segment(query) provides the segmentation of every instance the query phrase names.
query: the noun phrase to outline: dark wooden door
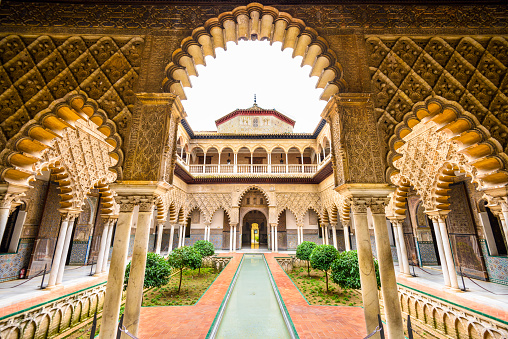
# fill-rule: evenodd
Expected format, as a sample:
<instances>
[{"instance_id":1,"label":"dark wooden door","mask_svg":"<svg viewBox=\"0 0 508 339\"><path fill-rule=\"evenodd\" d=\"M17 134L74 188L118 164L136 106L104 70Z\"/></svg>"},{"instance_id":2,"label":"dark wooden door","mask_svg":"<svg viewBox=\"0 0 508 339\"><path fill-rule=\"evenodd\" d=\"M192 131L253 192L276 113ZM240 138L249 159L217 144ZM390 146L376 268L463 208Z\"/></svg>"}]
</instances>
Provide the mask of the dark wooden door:
<instances>
[{"instance_id":1,"label":"dark wooden door","mask_svg":"<svg viewBox=\"0 0 508 339\"><path fill-rule=\"evenodd\" d=\"M465 275L485 280L489 277L488 276L479 244L477 235L466 186L464 182L460 182L455 184L450 185L450 200L451 209L446 220L449 238L457 271L460 273L460 267Z\"/></svg>"}]
</instances>

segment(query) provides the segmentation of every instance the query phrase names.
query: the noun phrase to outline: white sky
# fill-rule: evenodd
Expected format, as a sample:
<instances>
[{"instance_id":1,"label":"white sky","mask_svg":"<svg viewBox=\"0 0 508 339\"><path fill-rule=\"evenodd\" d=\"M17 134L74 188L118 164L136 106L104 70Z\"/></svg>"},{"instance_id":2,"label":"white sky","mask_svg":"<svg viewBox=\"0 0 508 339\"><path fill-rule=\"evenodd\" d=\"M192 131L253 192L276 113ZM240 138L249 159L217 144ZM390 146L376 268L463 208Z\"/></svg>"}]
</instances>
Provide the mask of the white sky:
<instances>
[{"instance_id":1,"label":"white sky","mask_svg":"<svg viewBox=\"0 0 508 339\"><path fill-rule=\"evenodd\" d=\"M311 66L300 67L302 57L292 58L293 49L287 49L282 53L280 43L274 43L271 47L268 41L240 41L237 45L231 42L227 46L227 51L216 49L216 58L206 57L207 66L197 65L197 71L200 77L191 77L192 88L184 88L188 100L181 101L188 116L187 120L194 131L216 131L215 120L238 108L248 108L252 106L254 94L257 94L257 105L266 109L275 109L296 121L294 132L313 132L321 119L320 115L327 102L318 99L323 90L315 88L318 77L309 77Z\"/></svg>"}]
</instances>

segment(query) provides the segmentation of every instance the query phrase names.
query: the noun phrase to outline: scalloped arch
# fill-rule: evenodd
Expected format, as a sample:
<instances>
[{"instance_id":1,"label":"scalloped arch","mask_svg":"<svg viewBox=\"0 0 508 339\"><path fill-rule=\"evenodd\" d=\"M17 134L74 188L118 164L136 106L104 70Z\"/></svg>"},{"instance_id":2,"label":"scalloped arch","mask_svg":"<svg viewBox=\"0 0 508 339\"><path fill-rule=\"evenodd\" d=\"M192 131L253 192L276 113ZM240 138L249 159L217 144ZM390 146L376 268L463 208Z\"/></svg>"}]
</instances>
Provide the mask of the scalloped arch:
<instances>
[{"instance_id":1,"label":"scalloped arch","mask_svg":"<svg viewBox=\"0 0 508 339\"><path fill-rule=\"evenodd\" d=\"M226 43L231 41L236 43L240 40L268 40L272 43L277 42L282 43L282 49L293 48L293 58L300 55L303 59L301 66L312 66L310 75L319 77L315 88L322 88L323 92L320 99L327 102L332 95L346 90L346 83L343 77L343 70L334 51L330 49L327 41L323 38L311 27L307 27L302 20L294 18L289 13L279 12L276 8L256 3L251 3L246 6L238 6L230 12L221 13L218 17L212 18L206 21L204 26L194 29L190 36L182 40L181 47L172 53L172 60L165 68L166 77L163 82L163 90L179 96L182 101L186 99L184 87L191 87L190 76L198 76L195 65L205 65L205 56L215 57L215 49L219 48L226 49Z\"/></svg>"},{"instance_id":2,"label":"scalloped arch","mask_svg":"<svg viewBox=\"0 0 508 339\"><path fill-rule=\"evenodd\" d=\"M393 212L397 215L405 215L407 195L412 185L422 197L426 210L448 210L449 184L453 182L456 171L467 173L480 189L500 187L508 185L508 173L507 168L508 158L498 141L492 138L488 130L479 123L475 116L465 110L458 104L439 97L429 97L423 102L416 104L413 108L395 128L395 132L389 142L389 151L387 157L389 167L387 174L392 182L398 186L392 197L393 203ZM435 178L425 183L420 182L416 179L407 177L411 166L404 157L407 152L408 136L413 137L412 132L423 133L431 128L435 129L430 135L440 135L440 140L451 146L446 159L441 159L439 164L434 162L438 160L433 159L431 164L438 166ZM422 157L422 161L429 162Z\"/></svg>"},{"instance_id":3,"label":"scalloped arch","mask_svg":"<svg viewBox=\"0 0 508 339\"><path fill-rule=\"evenodd\" d=\"M266 200L268 205L270 205L270 199L267 193L260 187L256 185L251 185L245 189L240 195L237 201L237 205L235 206L240 206L242 200L244 196L248 191L253 190L258 190L262 193Z\"/></svg>"},{"instance_id":4,"label":"scalloped arch","mask_svg":"<svg viewBox=\"0 0 508 339\"><path fill-rule=\"evenodd\" d=\"M109 154L116 164L109 169L120 175L123 158L123 153L121 149L121 139L117 132L115 123L108 119L104 111L100 110L96 102L88 97L83 91L73 91L61 99L55 100L48 108L41 111L31 120L24 125L17 134L8 141L5 148L0 154L0 162L2 166L1 179L11 184L16 184L29 188L28 183L36 174L34 168L43 167L41 156L50 149L62 134L69 128L75 129L77 121L81 120L93 122L97 127L98 134L93 137L101 138L114 148Z\"/></svg>"}]
</instances>

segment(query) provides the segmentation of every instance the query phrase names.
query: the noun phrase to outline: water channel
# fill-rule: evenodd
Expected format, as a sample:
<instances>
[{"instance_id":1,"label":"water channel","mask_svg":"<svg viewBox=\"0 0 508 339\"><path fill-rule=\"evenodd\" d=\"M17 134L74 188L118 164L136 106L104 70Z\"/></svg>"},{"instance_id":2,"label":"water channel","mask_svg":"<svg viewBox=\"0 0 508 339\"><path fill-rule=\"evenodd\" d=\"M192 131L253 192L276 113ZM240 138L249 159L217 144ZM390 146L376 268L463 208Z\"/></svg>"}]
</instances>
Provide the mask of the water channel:
<instances>
[{"instance_id":1,"label":"water channel","mask_svg":"<svg viewBox=\"0 0 508 339\"><path fill-rule=\"evenodd\" d=\"M243 260L240 270L217 332L216 338L292 338L288 329L271 283L269 273L263 255L245 254Z\"/></svg>"}]
</instances>

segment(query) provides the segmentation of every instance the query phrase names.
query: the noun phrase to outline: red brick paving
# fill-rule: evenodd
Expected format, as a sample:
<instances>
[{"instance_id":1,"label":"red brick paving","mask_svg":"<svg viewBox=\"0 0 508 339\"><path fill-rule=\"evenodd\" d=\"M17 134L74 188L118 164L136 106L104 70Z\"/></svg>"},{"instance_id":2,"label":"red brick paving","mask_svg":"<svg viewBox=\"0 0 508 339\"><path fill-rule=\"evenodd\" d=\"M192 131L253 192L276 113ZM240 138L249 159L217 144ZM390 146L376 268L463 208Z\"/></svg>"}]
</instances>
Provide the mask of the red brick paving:
<instances>
[{"instance_id":1,"label":"red brick paving","mask_svg":"<svg viewBox=\"0 0 508 339\"><path fill-rule=\"evenodd\" d=\"M107 279L107 275L97 277L92 277L85 282L78 284L66 287L65 286L49 291L45 291L39 296L29 299L20 302L12 305L0 308L0 317L2 317L10 314L39 304L44 303L65 295L70 294L79 290L84 289L88 287L93 286L106 281Z\"/></svg>"},{"instance_id":2,"label":"red brick paving","mask_svg":"<svg viewBox=\"0 0 508 339\"><path fill-rule=\"evenodd\" d=\"M323 306L309 305L302 295L284 271L276 261L275 257L280 257L280 254L265 253L266 259L278 288L298 334L300 338L347 338L351 339L356 338L364 338L366 334L364 315L362 307L334 306Z\"/></svg>"},{"instance_id":3,"label":"red brick paving","mask_svg":"<svg viewBox=\"0 0 508 339\"><path fill-rule=\"evenodd\" d=\"M235 254L232 260L196 305L190 306L143 307L141 313L139 337L144 339L153 338L205 338L210 328L226 292L241 260L241 254ZM272 273L300 338L362 338L366 335L364 322L363 309L358 307L324 306L309 306L298 290L275 260L273 254L265 254Z\"/></svg>"},{"instance_id":4,"label":"red brick paving","mask_svg":"<svg viewBox=\"0 0 508 339\"><path fill-rule=\"evenodd\" d=\"M461 297L459 293L444 290L440 290L436 289L413 282L410 278L407 278L400 276L397 277L397 282L409 287L411 287L420 291L428 293L435 296L449 301L459 305L462 305L469 308L497 318L503 320L508 321L508 312L483 304L472 301ZM500 298L506 298L506 296L500 296Z\"/></svg>"},{"instance_id":5,"label":"red brick paving","mask_svg":"<svg viewBox=\"0 0 508 339\"><path fill-rule=\"evenodd\" d=\"M143 307L141 311L139 331L139 338L147 339L150 338L205 338L210 328L233 277L242 258L242 254L233 254L233 258L217 278L212 285L195 305L191 306L174 306L152 307Z\"/></svg>"}]
</instances>

